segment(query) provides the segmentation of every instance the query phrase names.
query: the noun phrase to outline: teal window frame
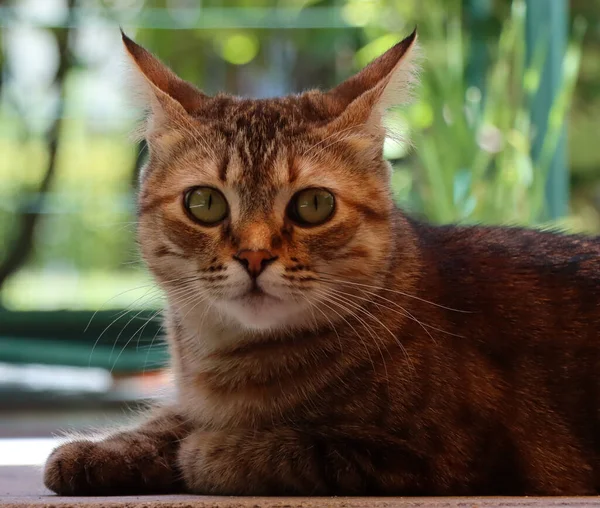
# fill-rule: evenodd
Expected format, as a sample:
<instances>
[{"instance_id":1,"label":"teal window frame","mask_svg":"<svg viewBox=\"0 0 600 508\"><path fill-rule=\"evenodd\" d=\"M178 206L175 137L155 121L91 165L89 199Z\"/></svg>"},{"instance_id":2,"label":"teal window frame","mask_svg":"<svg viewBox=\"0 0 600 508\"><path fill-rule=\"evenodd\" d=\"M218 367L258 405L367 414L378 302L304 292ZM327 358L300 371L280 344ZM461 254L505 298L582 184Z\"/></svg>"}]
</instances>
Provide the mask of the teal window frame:
<instances>
[{"instance_id":1,"label":"teal window frame","mask_svg":"<svg viewBox=\"0 0 600 508\"><path fill-rule=\"evenodd\" d=\"M136 326L121 332L122 336L131 337L126 345L115 342L122 325L112 331L109 326L118 313L101 312L92 317L93 312L16 312L0 311L0 361L15 363L39 363L101 367L117 372L129 372L155 369L166 362L165 348L150 348L158 339L162 331L156 319L149 321L140 331L134 331L142 320L151 317L142 312L134 321ZM562 78L562 63L567 45L568 19L568 0L526 0L527 12L526 36L527 54L531 58L538 44L548 44L548 51L543 70L541 86L532 105L531 118L539 133L533 143L532 153L535 159L540 155L541 143L548 126L550 109L558 93ZM567 165L566 128L564 126L552 160L546 192L548 219L556 219L567 214L569 199L569 177ZM467 79L479 88L484 81L487 58L484 35L478 27L491 14L492 0L465 0L467 11L471 14L473 39L472 60L467 71ZM328 17L320 22L321 26L340 28L342 23L333 9ZM95 341L94 354L90 354L90 343ZM93 324L83 333L90 319Z\"/></svg>"}]
</instances>

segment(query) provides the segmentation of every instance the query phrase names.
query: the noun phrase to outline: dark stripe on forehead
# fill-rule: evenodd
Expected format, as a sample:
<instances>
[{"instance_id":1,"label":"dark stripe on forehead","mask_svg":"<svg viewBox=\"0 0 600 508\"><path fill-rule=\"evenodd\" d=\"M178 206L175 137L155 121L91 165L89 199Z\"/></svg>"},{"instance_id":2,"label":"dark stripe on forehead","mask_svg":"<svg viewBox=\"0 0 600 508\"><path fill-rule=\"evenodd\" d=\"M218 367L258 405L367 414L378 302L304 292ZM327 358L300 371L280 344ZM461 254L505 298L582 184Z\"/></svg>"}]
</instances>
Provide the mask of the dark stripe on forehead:
<instances>
[{"instance_id":1,"label":"dark stripe on forehead","mask_svg":"<svg viewBox=\"0 0 600 508\"><path fill-rule=\"evenodd\" d=\"M246 169L252 166L252 161L249 156L244 139L242 139L237 146L237 152L242 171L242 175L244 175Z\"/></svg>"},{"instance_id":2,"label":"dark stripe on forehead","mask_svg":"<svg viewBox=\"0 0 600 508\"><path fill-rule=\"evenodd\" d=\"M229 152L226 152L221 162L219 167L219 171L218 175L221 182L226 182L227 176L227 172L229 165L230 159Z\"/></svg>"},{"instance_id":3,"label":"dark stripe on forehead","mask_svg":"<svg viewBox=\"0 0 600 508\"><path fill-rule=\"evenodd\" d=\"M289 183L294 183L297 179L299 174L299 170L295 155L292 151L290 151L287 162L288 166L288 177Z\"/></svg>"}]
</instances>

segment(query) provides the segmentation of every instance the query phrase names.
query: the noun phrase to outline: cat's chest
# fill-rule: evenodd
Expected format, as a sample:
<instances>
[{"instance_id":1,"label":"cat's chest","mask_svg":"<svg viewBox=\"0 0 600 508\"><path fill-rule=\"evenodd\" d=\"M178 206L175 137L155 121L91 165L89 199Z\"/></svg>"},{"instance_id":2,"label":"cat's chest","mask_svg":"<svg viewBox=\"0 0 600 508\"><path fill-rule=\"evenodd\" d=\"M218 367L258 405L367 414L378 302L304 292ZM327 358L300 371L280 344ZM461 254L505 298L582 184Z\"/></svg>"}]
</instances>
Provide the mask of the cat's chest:
<instances>
[{"instance_id":1,"label":"cat's chest","mask_svg":"<svg viewBox=\"0 0 600 508\"><path fill-rule=\"evenodd\" d=\"M298 419L297 410L301 411L307 400L313 398L328 385L327 377L314 372L309 377L305 374L291 375L283 375L279 373L263 377L251 375L257 372L232 371L228 373L205 371L192 372L180 377L178 385L179 403L190 418L199 425L213 428L259 426L285 420L294 414L294 419Z\"/></svg>"},{"instance_id":2,"label":"cat's chest","mask_svg":"<svg viewBox=\"0 0 600 508\"><path fill-rule=\"evenodd\" d=\"M216 428L236 426L254 426L269 425L279 421L319 418L329 410L339 390L337 386L343 378L344 365L335 361L316 361L315 357L293 351L284 353L264 351L257 355L250 354L237 357L218 357L188 359L177 376L178 399L187 414L198 424Z\"/></svg>"},{"instance_id":3,"label":"cat's chest","mask_svg":"<svg viewBox=\"0 0 600 508\"><path fill-rule=\"evenodd\" d=\"M228 337L221 337L219 344L234 344L211 349L209 339L201 340L178 340L178 347L173 348L177 362L176 382L178 394L178 402L185 412L197 425L218 428L237 426L252 427L275 424L279 422L323 419L338 410L341 403L352 404L357 396L363 401L376 391L380 375L369 354L365 360L349 354L351 343L342 343L339 336L329 336L326 330L308 335L258 341L235 342ZM213 335L212 344L218 343Z\"/></svg>"}]
</instances>

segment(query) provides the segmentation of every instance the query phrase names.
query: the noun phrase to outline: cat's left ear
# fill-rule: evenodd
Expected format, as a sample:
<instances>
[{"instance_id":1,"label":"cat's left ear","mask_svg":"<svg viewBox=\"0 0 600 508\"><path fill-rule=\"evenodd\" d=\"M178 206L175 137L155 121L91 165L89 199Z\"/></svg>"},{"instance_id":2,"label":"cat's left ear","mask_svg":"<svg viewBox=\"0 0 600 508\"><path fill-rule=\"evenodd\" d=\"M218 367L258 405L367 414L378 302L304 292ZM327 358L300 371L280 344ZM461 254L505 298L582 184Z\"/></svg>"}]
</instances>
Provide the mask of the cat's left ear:
<instances>
[{"instance_id":1,"label":"cat's left ear","mask_svg":"<svg viewBox=\"0 0 600 508\"><path fill-rule=\"evenodd\" d=\"M381 124L383 114L391 107L408 102L417 79L418 71L418 56L417 33L416 28L412 34L405 38L369 64L358 73L345 81L325 94L326 98L336 118L330 123L330 128L337 129L347 128L353 126L363 126L374 133L381 133L383 129Z\"/></svg>"},{"instance_id":2,"label":"cat's left ear","mask_svg":"<svg viewBox=\"0 0 600 508\"><path fill-rule=\"evenodd\" d=\"M191 84L180 78L156 57L128 37L121 31L124 46L132 64L132 69L134 73L136 92L141 97L142 105L148 110L149 114L144 134L148 138L155 132L170 124L180 124L186 121L188 116L201 109L207 100L207 96Z\"/></svg>"}]
</instances>

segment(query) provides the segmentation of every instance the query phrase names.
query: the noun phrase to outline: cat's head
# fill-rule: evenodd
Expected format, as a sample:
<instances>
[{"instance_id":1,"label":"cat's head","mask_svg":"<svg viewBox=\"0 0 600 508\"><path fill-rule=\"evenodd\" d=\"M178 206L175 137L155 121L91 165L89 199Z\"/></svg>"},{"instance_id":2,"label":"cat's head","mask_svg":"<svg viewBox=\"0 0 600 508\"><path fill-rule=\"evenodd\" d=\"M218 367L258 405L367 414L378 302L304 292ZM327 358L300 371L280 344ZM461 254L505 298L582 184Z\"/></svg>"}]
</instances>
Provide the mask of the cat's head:
<instances>
[{"instance_id":1,"label":"cat's head","mask_svg":"<svg viewBox=\"0 0 600 508\"><path fill-rule=\"evenodd\" d=\"M357 290L380 284L392 251L393 203L390 187L390 167L383 157L384 130L381 118L388 107L404 102L415 80L415 32L345 82L328 92L312 91L280 98L256 100L220 95L209 97L177 76L151 54L123 35L123 40L138 79L138 87L149 114L143 132L149 146L149 160L142 173L139 201L139 239L145 260L169 296L169 306L182 314L215 313L227 324L253 330L270 330L290 326L305 326L339 319L352 309L349 298L356 304Z\"/></svg>"}]
</instances>

